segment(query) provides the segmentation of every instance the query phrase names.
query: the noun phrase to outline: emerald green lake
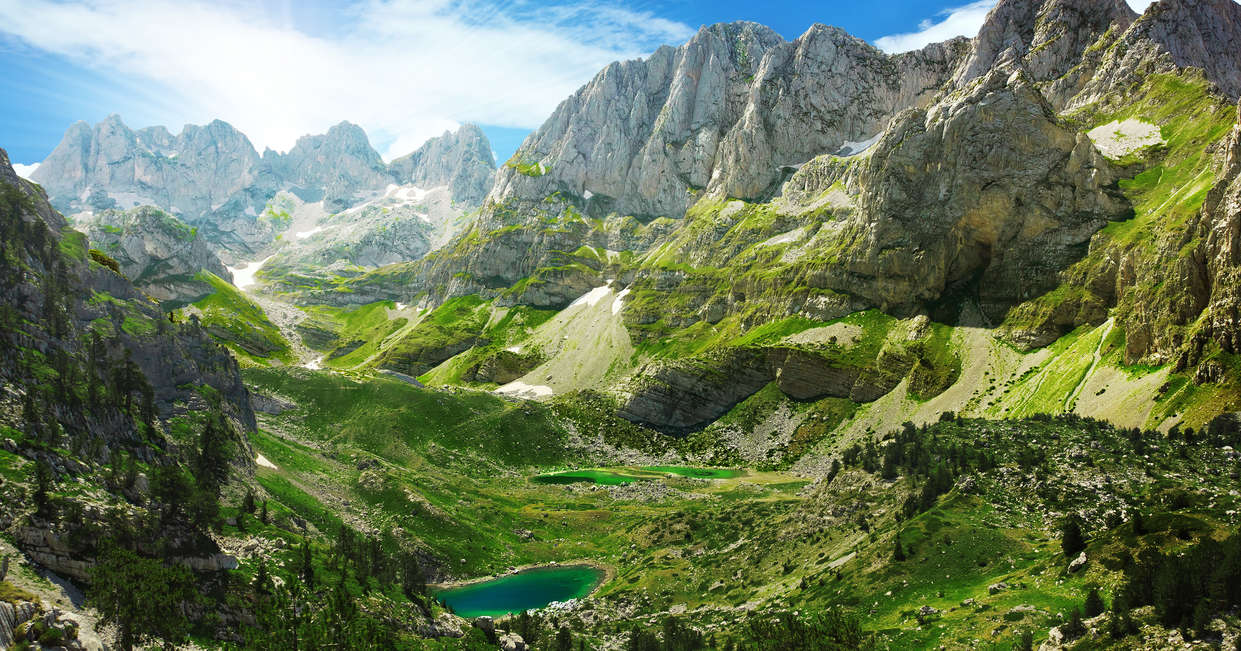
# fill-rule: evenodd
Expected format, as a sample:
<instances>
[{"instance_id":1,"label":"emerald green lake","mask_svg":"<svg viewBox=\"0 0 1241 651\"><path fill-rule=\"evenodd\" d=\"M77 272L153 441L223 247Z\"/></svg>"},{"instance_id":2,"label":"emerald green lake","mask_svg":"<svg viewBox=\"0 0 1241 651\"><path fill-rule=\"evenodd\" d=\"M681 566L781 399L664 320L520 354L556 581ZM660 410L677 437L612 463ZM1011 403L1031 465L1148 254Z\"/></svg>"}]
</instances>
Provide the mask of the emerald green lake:
<instances>
[{"instance_id":1,"label":"emerald green lake","mask_svg":"<svg viewBox=\"0 0 1241 651\"><path fill-rule=\"evenodd\" d=\"M536 483L549 484L592 483L603 485L615 485L659 479L668 474L674 474L689 477L705 479L726 479L742 475L743 471L731 469L703 468L680 466L646 466L639 468L596 469L566 471L535 476L531 480Z\"/></svg>"},{"instance_id":2,"label":"emerald green lake","mask_svg":"<svg viewBox=\"0 0 1241 651\"><path fill-rule=\"evenodd\" d=\"M498 578L453 588L432 590L432 595L452 607L457 615L468 618L483 616L497 617L502 615L541 608L551 603L584 597L590 594L604 578L605 572L598 568L585 565L573 565L536 568L525 570Z\"/></svg>"}]
</instances>

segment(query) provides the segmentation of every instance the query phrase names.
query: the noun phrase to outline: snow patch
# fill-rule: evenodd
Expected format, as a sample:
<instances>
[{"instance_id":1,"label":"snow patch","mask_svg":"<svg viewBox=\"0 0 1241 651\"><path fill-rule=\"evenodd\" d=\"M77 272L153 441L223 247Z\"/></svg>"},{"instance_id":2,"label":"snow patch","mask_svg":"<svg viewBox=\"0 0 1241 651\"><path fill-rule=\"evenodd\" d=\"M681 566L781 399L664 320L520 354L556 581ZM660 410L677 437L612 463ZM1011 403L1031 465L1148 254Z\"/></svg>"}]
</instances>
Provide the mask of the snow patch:
<instances>
[{"instance_id":1,"label":"snow patch","mask_svg":"<svg viewBox=\"0 0 1241 651\"><path fill-rule=\"evenodd\" d=\"M256 465L267 468L274 469L279 469L276 465L271 462L261 454L258 454L255 460Z\"/></svg>"},{"instance_id":2,"label":"snow patch","mask_svg":"<svg viewBox=\"0 0 1241 651\"><path fill-rule=\"evenodd\" d=\"M241 289L254 285L256 281L255 274L269 261L276 256L272 255L260 261L248 263L239 267L228 267L228 271L232 274L234 281L234 286Z\"/></svg>"},{"instance_id":3,"label":"snow patch","mask_svg":"<svg viewBox=\"0 0 1241 651\"><path fill-rule=\"evenodd\" d=\"M403 310L407 308L408 306L407 304L399 302L395 302L395 309L398 310Z\"/></svg>"},{"instance_id":4,"label":"snow patch","mask_svg":"<svg viewBox=\"0 0 1241 651\"><path fill-rule=\"evenodd\" d=\"M321 370L322 367L321 364L324 358L325 357L320 357L312 360L304 364L303 367L310 370Z\"/></svg>"},{"instance_id":5,"label":"snow patch","mask_svg":"<svg viewBox=\"0 0 1241 651\"><path fill-rule=\"evenodd\" d=\"M554 395L554 390L549 387L541 385L529 385L519 381L514 381L495 390L495 393L530 399L536 398L547 397Z\"/></svg>"},{"instance_id":6,"label":"snow patch","mask_svg":"<svg viewBox=\"0 0 1241 651\"><path fill-rule=\"evenodd\" d=\"M508 352L516 353L520 353L521 351L521 346L514 346L504 349Z\"/></svg>"},{"instance_id":7,"label":"snow patch","mask_svg":"<svg viewBox=\"0 0 1241 651\"><path fill-rule=\"evenodd\" d=\"M41 163L36 163L28 165L13 162L12 167L17 175L25 179L30 180L32 175L39 167Z\"/></svg>"},{"instance_id":8,"label":"snow patch","mask_svg":"<svg viewBox=\"0 0 1241 651\"><path fill-rule=\"evenodd\" d=\"M570 304L570 308L580 305L586 305L593 306L599 303L602 299L610 294L611 290L609 286L605 285L591 290Z\"/></svg>"},{"instance_id":9,"label":"snow patch","mask_svg":"<svg viewBox=\"0 0 1241 651\"><path fill-rule=\"evenodd\" d=\"M325 230L325 227L321 226L317 226L310 230L297 232L294 234L296 238L301 239L305 239Z\"/></svg>"},{"instance_id":10,"label":"snow patch","mask_svg":"<svg viewBox=\"0 0 1241 651\"><path fill-rule=\"evenodd\" d=\"M630 288L627 287L616 295L612 305L612 312L614 315L619 313L623 307L623 300L630 292Z\"/></svg>"},{"instance_id":11,"label":"snow patch","mask_svg":"<svg viewBox=\"0 0 1241 651\"><path fill-rule=\"evenodd\" d=\"M882 136L882 132L870 138L862 141L846 141L838 152L837 156L850 157L858 155L868 150L876 144Z\"/></svg>"},{"instance_id":12,"label":"snow patch","mask_svg":"<svg viewBox=\"0 0 1241 651\"><path fill-rule=\"evenodd\" d=\"M1096 128L1088 132L1087 136L1092 140L1100 152L1109 158L1116 159L1150 146L1165 144L1159 126L1136 119L1131 118L1123 121L1116 121Z\"/></svg>"},{"instance_id":13,"label":"snow patch","mask_svg":"<svg viewBox=\"0 0 1241 651\"><path fill-rule=\"evenodd\" d=\"M778 235L772 237L757 246L768 247L791 243L799 241L805 236L805 227L800 227L791 231Z\"/></svg>"}]
</instances>

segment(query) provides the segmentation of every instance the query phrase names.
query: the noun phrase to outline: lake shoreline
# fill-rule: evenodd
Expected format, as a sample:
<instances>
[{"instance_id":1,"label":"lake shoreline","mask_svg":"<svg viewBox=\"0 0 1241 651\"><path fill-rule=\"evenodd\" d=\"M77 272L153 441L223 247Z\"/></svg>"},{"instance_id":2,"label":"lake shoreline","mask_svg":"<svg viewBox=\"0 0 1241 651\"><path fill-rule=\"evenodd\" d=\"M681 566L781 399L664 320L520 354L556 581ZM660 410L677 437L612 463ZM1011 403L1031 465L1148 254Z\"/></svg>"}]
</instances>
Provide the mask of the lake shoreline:
<instances>
[{"instance_id":1,"label":"lake shoreline","mask_svg":"<svg viewBox=\"0 0 1241 651\"><path fill-rule=\"evenodd\" d=\"M569 561L550 563L531 563L518 566L513 570L505 573L467 579L461 579L427 584L428 590L437 591L448 590L491 581L533 570L559 568L590 567L603 571L603 576L591 589L587 596L594 593L598 588L615 578L617 573L613 567L596 561L584 559L577 559Z\"/></svg>"}]
</instances>

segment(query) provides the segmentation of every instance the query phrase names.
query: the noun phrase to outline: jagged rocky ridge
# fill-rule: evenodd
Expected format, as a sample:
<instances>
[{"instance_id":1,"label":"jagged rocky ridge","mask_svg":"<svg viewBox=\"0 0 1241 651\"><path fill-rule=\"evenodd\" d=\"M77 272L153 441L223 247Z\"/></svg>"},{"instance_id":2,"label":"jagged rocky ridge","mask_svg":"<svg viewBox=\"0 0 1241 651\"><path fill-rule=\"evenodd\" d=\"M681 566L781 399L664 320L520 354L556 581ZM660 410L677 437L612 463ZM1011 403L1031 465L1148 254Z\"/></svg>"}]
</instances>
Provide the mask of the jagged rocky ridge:
<instances>
[{"instance_id":1,"label":"jagged rocky ridge","mask_svg":"<svg viewBox=\"0 0 1241 651\"><path fill-rule=\"evenodd\" d=\"M462 195L455 198L463 208L477 204L479 179L489 178L494 166L485 136L471 125L428 142L423 148L388 167L374 150L360 127L346 122L334 126L324 135L302 137L287 154L267 150L260 157L245 135L219 119L204 127L188 125L175 137L161 126L132 131L115 114L92 128L84 122L75 123L32 177L46 188L53 204L67 213L151 205L164 209L200 230L204 239L228 258L244 259L267 247L285 224L261 217L269 201L282 189L309 203L322 202L325 212L334 213L385 192L389 185L427 184L424 189L446 185Z\"/></svg>"}]
</instances>

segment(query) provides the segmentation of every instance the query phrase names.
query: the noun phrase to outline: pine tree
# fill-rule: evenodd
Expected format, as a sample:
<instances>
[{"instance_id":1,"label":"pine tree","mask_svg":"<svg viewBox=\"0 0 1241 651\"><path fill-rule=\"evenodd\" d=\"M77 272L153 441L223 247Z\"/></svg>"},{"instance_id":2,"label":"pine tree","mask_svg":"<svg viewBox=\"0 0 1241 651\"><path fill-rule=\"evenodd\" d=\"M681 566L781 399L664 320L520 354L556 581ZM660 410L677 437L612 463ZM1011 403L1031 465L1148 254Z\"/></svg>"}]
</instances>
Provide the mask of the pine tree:
<instances>
[{"instance_id":1,"label":"pine tree","mask_svg":"<svg viewBox=\"0 0 1241 651\"><path fill-rule=\"evenodd\" d=\"M1082 617L1081 609L1074 607L1070 613L1068 622L1061 627L1061 630L1067 639L1072 640L1079 638L1087 632Z\"/></svg>"},{"instance_id":2,"label":"pine tree","mask_svg":"<svg viewBox=\"0 0 1241 651\"><path fill-rule=\"evenodd\" d=\"M271 594L272 582L268 572L266 561L261 558L252 585L253 589L256 596L266 596Z\"/></svg>"},{"instance_id":3,"label":"pine tree","mask_svg":"<svg viewBox=\"0 0 1241 651\"><path fill-rule=\"evenodd\" d=\"M1075 514L1071 514L1065 519L1062 530L1062 550L1067 557L1073 557L1085 549L1085 542L1082 531L1080 518Z\"/></svg>"},{"instance_id":4,"label":"pine tree","mask_svg":"<svg viewBox=\"0 0 1241 651\"><path fill-rule=\"evenodd\" d=\"M265 525L269 524L269 519L268 504L267 500L263 500L261 507L260 516L260 521Z\"/></svg>"},{"instance_id":5,"label":"pine tree","mask_svg":"<svg viewBox=\"0 0 1241 651\"><path fill-rule=\"evenodd\" d=\"M1034 639L1033 632L1025 629L1020 635L1019 641L1017 643L1014 647L1014 651L1033 651L1033 643Z\"/></svg>"},{"instance_id":6,"label":"pine tree","mask_svg":"<svg viewBox=\"0 0 1241 651\"><path fill-rule=\"evenodd\" d=\"M1135 535L1143 535L1147 533L1145 522L1140 511L1135 510L1132 519L1132 528Z\"/></svg>"},{"instance_id":7,"label":"pine tree","mask_svg":"<svg viewBox=\"0 0 1241 651\"><path fill-rule=\"evenodd\" d=\"M1100 615L1106 610L1105 605L1099 593L1098 588L1091 588L1086 598L1083 609L1086 618L1091 618Z\"/></svg>"},{"instance_id":8,"label":"pine tree","mask_svg":"<svg viewBox=\"0 0 1241 651\"><path fill-rule=\"evenodd\" d=\"M309 590L313 590L315 583L315 577L312 559L312 552L308 541L303 540L300 550L298 573L305 587Z\"/></svg>"},{"instance_id":9,"label":"pine tree","mask_svg":"<svg viewBox=\"0 0 1241 651\"><path fill-rule=\"evenodd\" d=\"M902 562L907 559L898 535L895 538L895 542L893 554L893 561Z\"/></svg>"},{"instance_id":10,"label":"pine tree","mask_svg":"<svg viewBox=\"0 0 1241 651\"><path fill-rule=\"evenodd\" d=\"M55 513L54 505L50 493L53 487L53 471L46 461L40 459L36 464L35 472L36 478L34 500L39 515L49 518L54 517Z\"/></svg>"},{"instance_id":11,"label":"pine tree","mask_svg":"<svg viewBox=\"0 0 1241 651\"><path fill-rule=\"evenodd\" d=\"M255 495L252 489L248 488L243 498L241 506L241 510L247 513L253 514L255 511Z\"/></svg>"},{"instance_id":12,"label":"pine tree","mask_svg":"<svg viewBox=\"0 0 1241 651\"><path fill-rule=\"evenodd\" d=\"M561 626L558 631L553 648L557 651L573 651L573 645L572 634L570 630L567 626Z\"/></svg>"}]
</instances>

